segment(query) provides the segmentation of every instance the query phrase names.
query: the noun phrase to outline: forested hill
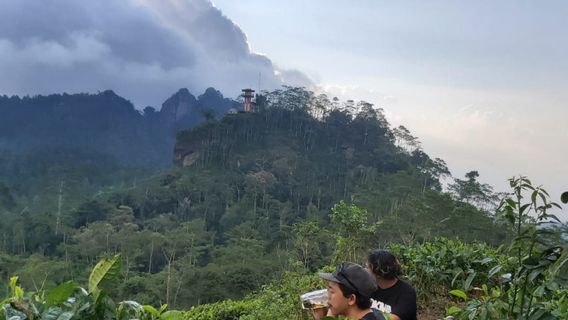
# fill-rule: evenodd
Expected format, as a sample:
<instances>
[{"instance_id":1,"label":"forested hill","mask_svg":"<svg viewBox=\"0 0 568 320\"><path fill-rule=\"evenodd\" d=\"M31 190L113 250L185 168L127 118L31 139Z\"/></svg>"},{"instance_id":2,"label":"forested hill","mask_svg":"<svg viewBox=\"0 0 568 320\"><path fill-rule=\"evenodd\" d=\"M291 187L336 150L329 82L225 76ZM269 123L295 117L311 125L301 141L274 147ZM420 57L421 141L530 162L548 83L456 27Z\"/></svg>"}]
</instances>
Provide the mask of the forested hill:
<instances>
[{"instance_id":1,"label":"forested hill","mask_svg":"<svg viewBox=\"0 0 568 320\"><path fill-rule=\"evenodd\" d=\"M465 241L480 240L495 244L508 237L508 232L484 209L491 200L491 189L477 182L477 172L470 173L467 180L456 179L450 186L451 193L441 192L440 178L450 176L444 160L431 158L420 147L419 140L403 127L391 128L381 110L365 102L343 102L297 88L285 88L258 96L255 113L228 114L217 119L207 116L209 120L178 134L173 155L177 166L142 179L135 173L116 166L109 188L91 182L102 176L91 165L47 166L41 175L30 174L28 167L19 167L19 176L28 186L41 179L42 188L31 191L15 184L0 185L0 288L6 288L8 275L17 274L26 288L41 282L48 288L67 279L81 280L100 257L112 253L121 253L123 268L112 294L116 298L179 308L231 298L239 298L278 278L284 271L301 269L312 272L338 259L357 260L370 248L389 243L414 243L440 236L458 237ZM159 113L146 110L143 115L137 114L128 102L109 92L94 96L74 96L74 100L106 99L141 124L153 117L163 119L181 113L173 111L183 101L194 103L191 97L169 99ZM335 256L337 235L349 235L341 244L349 256ZM119 137L137 137L137 133L107 128ZM21 106L34 107L27 99L16 99ZM31 139L33 131L24 128L21 136ZM192 119L191 113L184 113L176 121ZM63 96L51 96L52 101L66 100ZM133 153L125 155L131 160L137 155ZM333 210L335 221L329 217ZM62 116L68 113L53 111ZM72 126L66 130L80 130Z\"/></svg>"},{"instance_id":2,"label":"forested hill","mask_svg":"<svg viewBox=\"0 0 568 320\"><path fill-rule=\"evenodd\" d=\"M216 89L210 88L196 99L187 89L182 89L165 101L159 111L151 107L146 107L142 112L138 110L127 100L109 90L95 94L57 94L46 96L23 97L13 96L0 96L0 150L14 154L26 154L61 149L84 156L95 153L108 158L122 165L152 167L150 168L169 166L176 132L185 128L189 128L202 121L208 116L221 116L236 102L225 98Z\"/></svg>"},{"instance_id":3,"label":"forested hill","mask_svg":"<svg viewBox=\"0 0 568 320\"><path fill-rule=\"evenodd\" d=\"M450 187L455 194L442 193L440 179L451 177L444 160L429 157L420 147L419 141L404 127L392 128L385 117L383 110L363 101L355 102L351 101L343 102L296 88L288 88L268 93L257 100L257 113L228 115L217 121L211 121L178 134L175 150L175 162L180 167L188 168L192 172L202 171L221 172L236 179L224 181L232 191L228 194L213 191L205 194L213 196L221 217L233 204L235 195L241 202L244 193L255 198L247 204L255 209L279 214L279 224L290 225L302 218L325 219L332 205L343 199L349 199L369 210L372 222L380 220L384 227L379 237L374 238L376 242L412 241L430 238L434 235L457 236L470 240L477 239L495 243L505 239L505 233L496 229L490 217L478 208L487 206L493 200L491 188L476 181L477 171L467 180L456 179ZM282 207L270 208L272 202L289 207L289 216L282 216ZM270 229L269 234L275 234L282 230Z\"/></svg>"}]
</instances>

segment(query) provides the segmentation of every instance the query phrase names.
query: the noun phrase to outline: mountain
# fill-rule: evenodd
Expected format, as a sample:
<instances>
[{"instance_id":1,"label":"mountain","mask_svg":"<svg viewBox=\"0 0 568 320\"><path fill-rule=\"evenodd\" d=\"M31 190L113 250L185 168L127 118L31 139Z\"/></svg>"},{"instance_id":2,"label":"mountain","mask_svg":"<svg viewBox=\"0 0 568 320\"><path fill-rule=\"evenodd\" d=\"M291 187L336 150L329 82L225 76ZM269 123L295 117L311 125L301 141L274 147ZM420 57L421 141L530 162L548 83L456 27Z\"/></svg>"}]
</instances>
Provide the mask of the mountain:
<instances>
[{"instance_id":1,"label":"mountain","mask_svg":"<svg viewBox=\"0 0 568 320\"><path fill-rule=\"evenodd\" d=\"M216 90L210 87L197 99L186 89L181 89L165 101L160 111L147 106L142 113L134 107L132 103L109 90L95 94L59 94L29 97L0 96L0 149L10 153L21 154L32 153L39 149L44 150L57 149L78 150L103 155L122 165L153 168L169 166L172 162L172 150L175 140L175 135L178 130L187 129L205 120L206 115L221 116L236 102L225 98Z\"/></svg>"},{"instance_id":2,"label":"mountain","mask_svg":"<svg viewBox=\"0 0 568 320\"><path fill-rule=\"evenodd\" d=\"M24 145L10 145L11 151L0 156L0 279L0 288L7 288L8 275L18 274L25 287L41 282L48 288L67 279L86 280L85 272L102 256L118 253L122 255L123 270L112 295L117 298L181 308L227 299L238 299L256 290L290 270L313 272L335 260L338 247L358 260L370 247L381 247L387 243L416 243L442 236L498 244L510 235L489 213L442 191L440 179L450 175L444 163L410 144L416 139L408 133L391 128L382 111L365 102L345 103L298 88L285 88L256 97L256 112L210 116L234 104L215 90L208 90L197 98L182 89L165 102L159 112L148 106L141 114L127 101L110 92L93 95L53 96L37 98L3 98L3 113L13 112L11 119L35 124L18 131L16 125L5 131ZM174 166L141 172L125 167L167 147ZM49 121L67 116L75 119L65 131ZM52 146L47 149L31 148L34 138ZM42 121L22 109L44 111ZM10 99L20 113L4 107ZM86 141L89 150L80 151L79 141ZM120 165L113 160L116 155L124 156ZM36 136L35 126L41 127L43 136ZM170 147L161 139L171 135ZM102 137L91 136L97 132L105 132ZM26 157L16 153L27 149ZM195 126L176 132L178 127ZM53 111L45 114L46 105Z\"/></svg>"}]
</instances>

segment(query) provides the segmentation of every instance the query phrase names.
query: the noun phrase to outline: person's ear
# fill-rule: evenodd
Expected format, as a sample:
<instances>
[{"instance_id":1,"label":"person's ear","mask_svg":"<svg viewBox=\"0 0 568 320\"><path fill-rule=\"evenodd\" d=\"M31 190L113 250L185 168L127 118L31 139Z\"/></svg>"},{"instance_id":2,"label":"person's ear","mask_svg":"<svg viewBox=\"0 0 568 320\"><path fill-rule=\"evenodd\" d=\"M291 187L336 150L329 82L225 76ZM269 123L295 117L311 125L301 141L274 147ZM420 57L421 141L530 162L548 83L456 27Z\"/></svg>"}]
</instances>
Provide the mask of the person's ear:
<instances>
[{"instance_id":1,"label":"person's ear","mask_svg":"<svg viewBox=\"0 0 568 320\"><path fill-rule=\"evenodd\" d=\"M349 298L348 299L348 305L350 305L351 306L356 304L356 296L355 294L351 294Z\"/></svg>"}]
</instances>

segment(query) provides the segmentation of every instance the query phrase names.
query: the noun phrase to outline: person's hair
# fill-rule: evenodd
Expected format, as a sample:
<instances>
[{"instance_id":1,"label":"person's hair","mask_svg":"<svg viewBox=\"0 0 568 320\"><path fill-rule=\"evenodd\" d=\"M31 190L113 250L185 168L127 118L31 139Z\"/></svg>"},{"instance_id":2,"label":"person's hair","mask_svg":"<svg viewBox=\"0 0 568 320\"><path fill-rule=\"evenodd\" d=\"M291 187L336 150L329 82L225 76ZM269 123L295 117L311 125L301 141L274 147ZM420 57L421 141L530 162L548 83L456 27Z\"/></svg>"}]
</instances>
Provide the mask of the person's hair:
<instances>
[{"instance_id":1,"label":"person's hair","mask_svg":"<svg viewBox=\"0 0 568 320\"><path fill-rule=\"evenodd\" d=\"M379 276L384 279L389 280L395 279L397 277L401 274L401 265L393 254L388 251L384 250L373 250L369 252L368 261L370 268L375 275Z\"/></svg>"},{"instance_id":2,"label":"person's hair","mask_svg":"<svg viewBox=\"0 0 568 320\"><path fill-rule=\"evenodd\" d=\"M362 295L358 292L352 289L341 283L337 283L342 293L345 298L349 298L352 294L354 294L356 298L356 304L359 309L367 309L371 307L372 303L370 297L366 297Z\"/></svg>"}]
</instances>

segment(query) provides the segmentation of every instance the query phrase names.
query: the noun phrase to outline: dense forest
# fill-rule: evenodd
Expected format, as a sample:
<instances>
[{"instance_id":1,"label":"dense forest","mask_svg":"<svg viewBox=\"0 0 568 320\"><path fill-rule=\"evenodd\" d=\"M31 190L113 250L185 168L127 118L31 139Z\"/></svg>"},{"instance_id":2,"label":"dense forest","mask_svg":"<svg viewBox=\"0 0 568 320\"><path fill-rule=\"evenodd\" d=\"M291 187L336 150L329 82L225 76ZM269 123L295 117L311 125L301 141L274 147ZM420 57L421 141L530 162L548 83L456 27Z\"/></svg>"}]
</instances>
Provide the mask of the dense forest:
<instances>
[{"instance_id":1,"label":"dense forest","mask_svg":"<svg viewBox=\"0 0 568 320\"><path fill-rule=\"evenodd\" d=\"M513 263L502 260L495 247L515 243L522 227L534 218L518 218L519 228L510 225L511 215L522 206L509 203L509 212L499 201L503 196L478 180L479 174L474 168L463 177L452 177L443 159L430 157L406 127L391 127L382 110L364 101L342 101L299 88L286 87L256 96L255 112L224 114L238 104L211 88L196 99L184 89L166 101L159 112L149 106L140 113L126 100L107 90L97 95L56 95L30 98L0 97L0 145L3 149L0 162L0 297L9 296L16 286L9 279L16 274L20 285L33 291L51 289L67 280L86 283L90 271L102 257L116 256L122 267L108 295L117 300L134 300L144 304L182 309L198 306L195 312L209 312L210 303L226 304L245 315L251 303L257 311L259 298L286 290L308 290L315 282L310 274L344 259L361 262L369 248L389 247L399 253L410 278L422 288L433 287L420 281L436 281L436 288L458 285L466 292L482 278L467 280L475 263L487 279L496 275L479 262L485 253L509 269ZM432 267L450 269L446 278L435 280L419 261L433 258L428 243L439 246L434 252L483 247L449 268L450 258ZM543 228L550 231L537 245L554 243L559 248L566 245L561 233L567 230L560 224L553 224L545 211L535 223L549 223ZM427 312L428 293L422 292L422 312ZM236 308L231 301L245 298ZM554 250L556 259L563 253Z\"/></svg>"},{"instance_id":2,"label":"dense forest","mask_svg":"<svg viewBox=\"0 0 568 320\"><path fill-rule=\"evenodd\" d=\"M181 89L164 102L159 111L149 105L141 111L135 109L132 103L109 90L94 94L57 94L46 96L23 97L13 96L0 96L0 149L6 162L6 153L13 156L24 154L26 158L55 157L61 153L98 162L102 160L110 160L122 165L153 168L160 167L167 167L171 164L172 154L171 150L175 142L176 131L189 128L209 117L222 116L237 102L223 97L221 93L213 88L208 88L204 93L196 98L186 89ZM93 158L96 154L107 159ZM61 159L62 163L71 159Z\"/></svg>"}]
</instances>

